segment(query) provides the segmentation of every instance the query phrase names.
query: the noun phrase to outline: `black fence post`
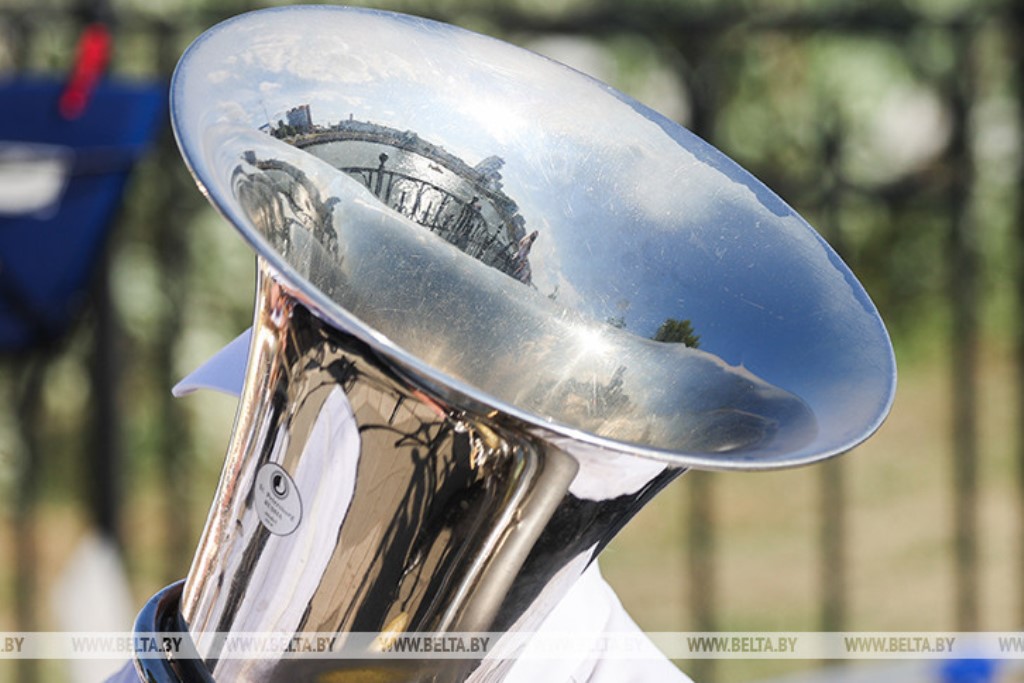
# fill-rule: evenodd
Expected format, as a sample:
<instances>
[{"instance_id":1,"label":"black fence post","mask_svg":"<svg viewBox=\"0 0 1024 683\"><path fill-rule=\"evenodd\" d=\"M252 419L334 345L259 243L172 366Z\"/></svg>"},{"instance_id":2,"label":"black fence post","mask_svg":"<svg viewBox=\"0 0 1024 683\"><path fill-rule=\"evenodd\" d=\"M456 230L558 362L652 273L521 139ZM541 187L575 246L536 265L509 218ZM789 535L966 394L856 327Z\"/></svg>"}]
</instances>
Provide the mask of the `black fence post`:
<instances>
[{"instance_id":1,"label":"black fence post","mask_svg":"<svg viewBox=\"0 0 1024 683\"><path fill-rule=\"evenodd\" d=\"M182 165L172 136L168 130L156 151L157 165L164 177L153 208L152 237L165 304L159 317L155 359L155 371L159 424L158 456L165 474L163 485L166 536L164 580L170 582L180 578L192 556L194 540L191 536L189 483L191 467L192 433L184 406L170 394L173 385L181 378L175 362L187 310L189 257L188 233L190 212L182 209L181 198L193 188L182 188L178 181ZM179 56L176 27L162 21L156 24L157 59L156 72L162 77L170 77Z\"/></svg>"},{"instance_id":2,"label":"black fence post","mask_svg":"<svg viewBox=\"0 0 1024 683\"><path fill-rule=\"evenodd\" d=\"M19 435L18 473L13 516L14 538L14 617L18 629L24 631L38 631L38 593L40 586L37 576L39 569L37 511L43 474L42 451L39 438L43 398L42 394L49 358L48 354L35 354L28 358L13 359L26 364L13 373L14 377L12 384L17 411ZM17 679L23 683L34 683L38 678L38 661L20 658L17 663Z\"/></svg>"},{"instance_id":3,"label":"black fence post","mask_svg":"<svg viewBox=\"0 0 1024 683\"><path fill-rule=\"evenodd\" d=\"M691 472L686 475L688 487L688 532L687 557L689 572L689 593L691 605L691 623L694 631L706 633L715 631L717 626L716 613L716 582L714 495L714 474L707 472ZM691 676L696 680L711 683L715 680L715 659L696 659L689 663Z\"/></svg>"},{"instance_id":4,"label":"black fence post","mask_svg":"<svg viewBox=\"0 0 1024 683\"><path fill-rule=\"evenodd\" d=\"M716 478L712 472L692 472L687 474L689 509L688 542L689 590L693 629L699 632L714 632L717 628L717 602L716 523L714 489ZM717 100L717 62L709 56L715 43L709 40L697 59L701 60L692 73L692 116L691 127L693 132L709 142L713 142ZM697 659L692 661L690 673L695 680L712 683L716 680L716 661L712 659Z\"/></svg>"},{"instance_id":5,"label":"black fence post","mask_svg":"<svg viewBox=\"0 0 1024 683\"><path fill-rule=\"evenodd\" d=\"M968 22L952 26L951 37L957 57L951 79L952 136L949 154L952 182L948 196L950 225L948 286L952 317L950 343L953 427L952 431L955 582L955 624L960 631L974 631L978 626L977 459L978 455L977 402L978 320L978 264L977 227L972 219L970 196L975 176L972 158L969 127L970 108L973 96L973 28Z\"/></svg>"},{"instance_id":6,"label":"black fence post","mask_svg":"<svg viewBox=\"0 0 1024 683\"><path fill-rule=\"evenodd\" d=\"M94 319L91 366L92 402L91 437L87 454L87 504L98 531L120 547L121 477L122 466L119 410L120 362L120 345L119 326L110 283L110 245L106 245L100 258L93 287L91 307Z\"/></svg>"},{"instance_id":7,"label":"black fence post","mask_svg":"<svg viewBox=\"0 0 1024 683\"><path fill-rule=\"evenodd\" d=\"M846 523L846 491L843 460L839 459L819 464L821 518L820 535L821 608L820 627L824 632L838 632L844 629L846 621L846 548L847 544ZM820 231L842 257L845 249L841 227L841 202L842 182L841 148L842 132L840 119L832 113L825 113L822 128L822 162L825 183L821 200L822 215Z\"/></svg>"},{"instance_id":8,"label":"black fence post","mask_svg":"<svg viewBox=\"0 0 1024 683\"><path fill-rule=\"evenodd\" d=\"M1019 190L1016 197L1015 215L1017 219L1013 245L1015 252L1016 304L1015 335L1017 424L1018 503L1021 509L1020 520L1024 520L1024 166L1019 165L1017 169L1017 183ZM1010 41L1010 48L1015 77L1013 84L1018 105L1018 128L1024 130L1024 44L1019 39ZM1020 37L1024 31L1024 0L1018 0L1012 4L1010 20L1010 35ZM1024 577L1024 524L1021 523L1018 552L1018 577ZM1018 586L1018 626L1024 628L1024 581Z\"/></svg>"}]
</instances>

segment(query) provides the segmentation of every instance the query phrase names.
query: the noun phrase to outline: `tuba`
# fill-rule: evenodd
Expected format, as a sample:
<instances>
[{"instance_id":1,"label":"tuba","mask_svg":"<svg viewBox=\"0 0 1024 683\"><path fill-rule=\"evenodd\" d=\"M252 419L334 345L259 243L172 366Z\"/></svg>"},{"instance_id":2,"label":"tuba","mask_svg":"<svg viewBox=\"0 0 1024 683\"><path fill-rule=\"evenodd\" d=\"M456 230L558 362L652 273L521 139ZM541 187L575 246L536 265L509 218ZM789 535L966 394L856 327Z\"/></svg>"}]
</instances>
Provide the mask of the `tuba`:
<instances>
[{"instance_id":1,"label":"tuba","mask_svg":"<svg viewBox=\"0 0 1024 683\"><path fill-rule=\"evenodd\" d=\"M529 634L634 513L685 469L762 470L808 464L847 451L876 430L890 408L895 385L894 354L880 317L858 281L818 234L776 195L711 146L642 104L574 70L523 49L455 27L401 14L337 7L292 7L252 12L224 22L197 39L181 58L172 83L172 121L181 152L202 191L256 252L259 280L244 385L220 483L187 578L156 595L139 615L139 632L187 632L197 657L135 658L144 680L479 681L502 679L512 657L402 661L370 658L232 657L224 650L225 633L497 633L514 645L516 634Z\"/></svg>"}]
</instances>

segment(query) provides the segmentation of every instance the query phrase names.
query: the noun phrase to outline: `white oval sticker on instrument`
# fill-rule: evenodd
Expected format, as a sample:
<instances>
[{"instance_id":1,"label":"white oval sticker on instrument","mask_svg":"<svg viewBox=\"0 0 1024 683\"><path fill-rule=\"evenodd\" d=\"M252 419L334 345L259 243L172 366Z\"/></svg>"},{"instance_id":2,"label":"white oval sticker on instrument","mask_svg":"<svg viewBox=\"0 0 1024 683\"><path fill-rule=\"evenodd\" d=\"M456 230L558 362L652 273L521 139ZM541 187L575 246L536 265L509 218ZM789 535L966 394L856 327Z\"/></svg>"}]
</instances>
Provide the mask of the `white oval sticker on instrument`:
<instances>
[{"instance_id":1,"label":"white oval sticker on instrument","mask_svg":"<svg viewBox=\"0 0 1024 683\"><path fill-rule=\"evenodd\" d=\"M298 489L294 482L285 470L275 463L267 463L261 467L257 474L255 490L255 507L260 520L270 532L279 535L290 535L299 525L302 515L302 504Z\"/></svg>"}]
</instances>

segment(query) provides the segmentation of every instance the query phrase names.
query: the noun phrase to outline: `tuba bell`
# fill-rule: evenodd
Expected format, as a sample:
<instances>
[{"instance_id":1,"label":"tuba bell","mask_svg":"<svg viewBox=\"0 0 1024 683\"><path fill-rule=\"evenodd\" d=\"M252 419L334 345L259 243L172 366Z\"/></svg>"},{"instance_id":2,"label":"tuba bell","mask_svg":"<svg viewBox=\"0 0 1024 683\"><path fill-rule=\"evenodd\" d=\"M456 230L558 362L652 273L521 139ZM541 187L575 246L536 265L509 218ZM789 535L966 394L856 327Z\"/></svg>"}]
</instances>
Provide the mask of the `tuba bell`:
<instances>
[{"instance_id":1,"label":"tuba bell","mask_svg":"<svg viewBox=\"0 0 1024 683\"><path fill-rule=\"evenodd\" d=\"M789 206L724 155L673 122L596 80L528 51L453 26L387 12L335 7L292 7L251 12L217 25L194 42L181 58L172 83L172 121L182 154L201 190L257 253L258 283L248 363L221 481L187 578L156 595L139 616L137 630L188 632L197 658L135 659L144 680L500 680L510 658L412 661L274 656L239 660L224 650L225 633L466 633L529 634L634 513L685 469L762 470L808 464L845 452L874 432L888 412L896 383L893 353L884 325L860 284L825 242Z\"/></svg>"}]
</instances>

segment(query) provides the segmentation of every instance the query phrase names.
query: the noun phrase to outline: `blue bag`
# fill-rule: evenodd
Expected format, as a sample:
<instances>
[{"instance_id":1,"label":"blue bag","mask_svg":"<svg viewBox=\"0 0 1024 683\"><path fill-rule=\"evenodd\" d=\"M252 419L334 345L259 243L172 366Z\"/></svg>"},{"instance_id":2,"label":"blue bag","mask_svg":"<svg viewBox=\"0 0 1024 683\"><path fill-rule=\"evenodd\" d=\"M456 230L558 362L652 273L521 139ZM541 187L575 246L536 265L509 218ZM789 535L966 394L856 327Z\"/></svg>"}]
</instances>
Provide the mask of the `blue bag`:
<instances>
[{"instance_id":1,"label":"blue bag","mask_svg":"<svg viewBox=\"0 0 1024 683\"><path fill-rule=\"evenodd\" d=\"M157 84L125 84L104 80L97 85L81 115L71 120L62 117L57 106L64 84L60 79L19 79L0 85L0 351L17 351L51 343L63 335L86 299L91 278L116 214L129 172L160 129L165 113L166 88Z\"/></svg>"}]
</instances>

